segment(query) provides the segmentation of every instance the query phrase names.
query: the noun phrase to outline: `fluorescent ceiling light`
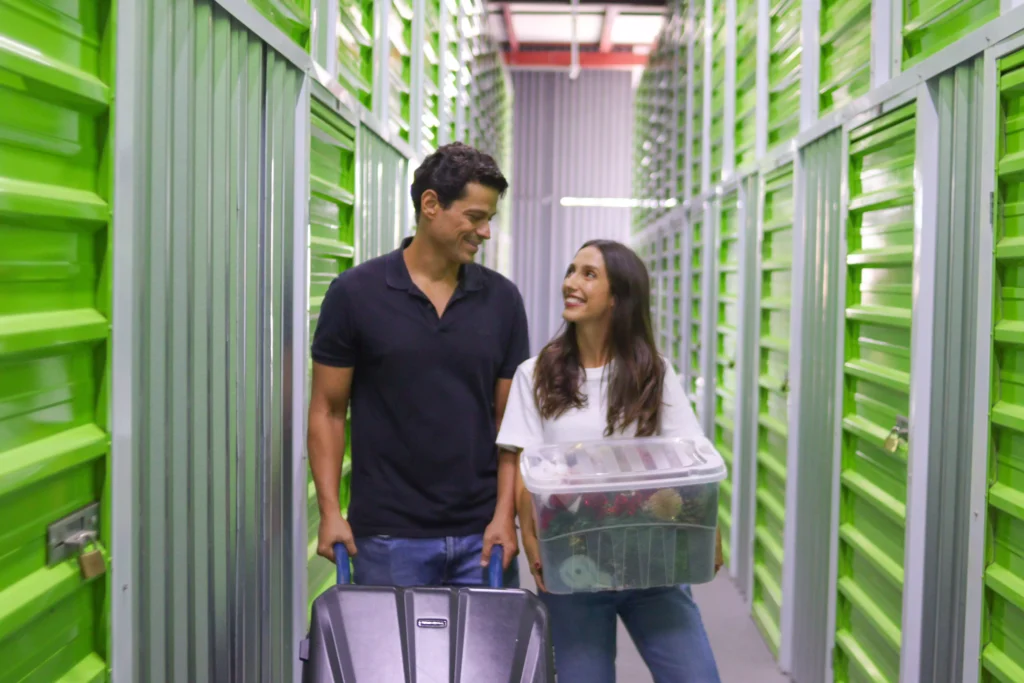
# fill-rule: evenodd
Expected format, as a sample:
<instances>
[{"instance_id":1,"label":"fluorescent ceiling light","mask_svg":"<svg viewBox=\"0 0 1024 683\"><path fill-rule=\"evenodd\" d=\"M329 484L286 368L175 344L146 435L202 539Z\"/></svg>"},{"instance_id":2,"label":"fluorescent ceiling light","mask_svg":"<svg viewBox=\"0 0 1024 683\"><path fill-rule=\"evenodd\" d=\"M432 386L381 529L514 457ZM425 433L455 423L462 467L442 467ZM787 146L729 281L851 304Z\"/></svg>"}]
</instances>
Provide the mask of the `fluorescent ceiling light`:
<instances>
[{"instance_id":1,"label":"fluorescent ceiling light","mask_svg":"<svg viewBox=\"0 0 1024 683\"><path fill-rule=\"evenodd\" d=\"M601 197L562 197L560 201L561 206L566 207L601 208L663 208L670 209L676 206L678 202L673 198L665 200Z\"/></svg>"}]
</instances>

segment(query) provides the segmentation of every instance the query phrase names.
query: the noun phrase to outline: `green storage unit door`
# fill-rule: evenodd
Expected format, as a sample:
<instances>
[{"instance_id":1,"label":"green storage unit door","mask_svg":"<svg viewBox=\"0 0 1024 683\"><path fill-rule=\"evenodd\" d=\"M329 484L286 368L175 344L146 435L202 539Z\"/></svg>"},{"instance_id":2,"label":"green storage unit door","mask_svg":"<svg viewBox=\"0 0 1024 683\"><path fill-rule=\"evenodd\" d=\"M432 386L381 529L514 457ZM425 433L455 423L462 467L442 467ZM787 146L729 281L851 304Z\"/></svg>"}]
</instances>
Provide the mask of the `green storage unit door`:
<instances>
[{"instance_id":1,"label":"green storage unit door","mask_svg":"<svg viewBox=\"0 0 1024 683\"><path fill-rule=\"evenodd\" d=\"M801 39L801 0L772 0L770 21L769 101L768 148L793 139L799 131L800 115L800 89L802 46Z\"/></svg>"},{"instance_id":2,"label":"green storage unit door","mask_svg":"<svg viewBox=\"0 0 1024 683\"><path fill-rule=\"evenodd\" d=\"M696 400L698 384L702 376L701 357L703 314L703 275L705 268L705 228L702 215L695 211L691 216L691 261L690 276L691 280L690 309L690 353L688 373L689 383L688 391L692 399Z\"/></svg>"},{"instance_id":3,"label":"green storage unit door","mask_svg":"<svg viewBox=\"0 0 1024 683\"><path fill-rule=\"evenodd\" d=\"M1024 494L1024 54L1023 50L1003 59L999 66L1000 114L1000 132L997 150L997 176L998 184L995 228L992 377L987 524L988 548L986 558L982 670L981 681L1008 683L1024 680Z\"/></svg>"},{"instance_id":4,"label":"green storage unit door","mask_svg":"<svg viewBox=\"0 0 1024 683\"><path fill-rule=\"evenodd\" d=\"M845 346L836 624L835 681L899 681L907 479L906 421L909 415L913 266L915 105L910 103L850 132L849 156Z\"/></svg>"},{"instance_id":5,"label":"green storage unit door","mask_svg":"<svg viewBox=\"0 0 1024 683\"><path fill-rule=\"evenodd\" d=\"M323 299L332 280L339 274L353 265L355 252L354 211L356 129L349 122L314 98L311 103L310 188L310 340L317 323ZM333 565L317 555L317 539L319 513L314 485L310 474L307 486L307 520L308 524L307 573L308 598L310 602L334 582ZM347 511L350 481L350 448L346 449L343 478L339 499L343 513Z\"/></svg>"},{"instance_id":6,"label":"green storage unit door","mask_svg":"<svg viewBox=\"0 0 1024 683\"><path fill-rule=\"evenodd\" d=\"M820 62L819 117L841 107L869 90L871 73L871 18L872 0L822 0L820 10Z\"/></svg>"},{"instance_id":7,"label":"green storage unit door","mask_svg":"<svg viewBox=\"0 0 1024 683\"><path fill-rule=\"evenodd\" d=\"M695 0L693 7L693 39L692 43L693 63L693 70L689 77L693 80L692 121L691 180L690 196L699 196L703 190L703 152L705 143L703 130L704 114L705 80L706 57L705 50L706 43L705 26L706 16L705 3L699 0Z\"/></svg>"},{"instance_id":8,"label":"green storage unit door","mask_svg":"<svg viewBox=\"0 0 1024 683\"><path fill-rule=\"evenodd\" d=\"M413 11L411 5L404 0L391 0L390 19L387 30L390 46L390 52L387 64L387 71L389 100L388 109L391 129L399 135L404 141L409 142L413 122L411 108L412 74L411 58L413 49L422 49L412 45L412 25Z\"/></svg>"},{"instance_id":9,"label":"green storage unit door","mask_svg":"<svg viewBox=\"0 0 1024 683\"><path fill-rule=\"evenodd\" d=\"M794 169L790 164L764 177L762 245L760 273L757 428L753 611L754 619L774 654L778 657L782 599L783 540L785 519L789 410L789 358L792 246L792 227L794 211Z\"/></svg>"},{"instance_id":10,"label":"green storage unit door","mask_svg":"<svg viewBox=\"0 0 1024 683\"><path fill-rule=\"evenodd\" d=\"M372 108L374 9L372 0L326 0L326 2L338 2L339 6L336 53L337 57L339 83L367 108Z\"/></svg>"},{"instance_id":11,"label":"green storage unit door","mask_svg":"<svg viewBox=\"0 0 1024 683\"><path fill-rule=\"evenodd\" d=\"M731 551L729 538L732 522L732 503L734 464L733 441L737 403L738 378L736 368L738 354L737 339L741 313L739 308L740 278L740 232L743 228L743 212L738 205L738 194L734 191L724 196L722 201L716 272L717 292L717 313L715 323L715 408L713 440L716 448L722 456L728 469L728 479L722 482L719 499L719 523L721 530L724 560L729 564Z\"/></svg>"},{"instance_id":12,"label":"green storage unit door","mask_svg":"<svg viewBox=\"0 0 1024 683\"><path fill-rule=\"evenodd\" d=\"M913 1L903 0L902 53L902 64L904 71L979 28L1000 15L1000 0L919 0Z\"/></svg>"},{"instance_id":13,"label":"green storage unit door","mask_svg":"<svg viewBox=\"0 0 1024 683\"><path fill-rule=\"evenodd\" d=\"M726 55L726 6L724 2L714 2L711 19L712 53L712 63L706 67L711 69L712 77L712 90L709 96L711 100L710 153L711 183L721 183L724 159L725 119L725 77Z\"/></svg>"},{"instance_id":14,"label":"green storage unit door","mask_svg":"<svg viewBox=\"0 0 1024 683\"><path fill-rule=\"evenodd\" d=\"M687 90L689 82L693 75L688 72L687 62L688 58L688 45L684 43L679 46L677 57L678 65L676 73L676 108L677 116L675 132L675 162L676 176L675 197L681 200L687 198L689 189L686 184L687 166L686 162L687 140L687 124L689 115Z\"/></svg>"},{"instance_id":15,"label":"green storage unit door","mask_svg":"<svg viewBox=\"0 0 1024 683\"><path fill-rule=\"evenodd\" d=\"M734 166L738 170L753 163L756 158L756 116L757 94L756 82L757 34L757 0L736 0L737 32L736 96L734 146L735 153Z\"/></svg>"},{"instance_id":16,"label":"green storage unit door","mask_svg":"<svg viewBox=\"0 0 1024 683\"><path fill-rule=\"evenodd\" d=\"M0 680L9 681L99 682L107 680L108 606L107 578L84 581L75 557L48 565L48 525L89 505L98 505L101 544L109 544L108 429L111 231L112 128L110 115L115 8L107 1L51 5L22 0L0 3L0 212L0 663Z\"/></svg>"}]
</instances>

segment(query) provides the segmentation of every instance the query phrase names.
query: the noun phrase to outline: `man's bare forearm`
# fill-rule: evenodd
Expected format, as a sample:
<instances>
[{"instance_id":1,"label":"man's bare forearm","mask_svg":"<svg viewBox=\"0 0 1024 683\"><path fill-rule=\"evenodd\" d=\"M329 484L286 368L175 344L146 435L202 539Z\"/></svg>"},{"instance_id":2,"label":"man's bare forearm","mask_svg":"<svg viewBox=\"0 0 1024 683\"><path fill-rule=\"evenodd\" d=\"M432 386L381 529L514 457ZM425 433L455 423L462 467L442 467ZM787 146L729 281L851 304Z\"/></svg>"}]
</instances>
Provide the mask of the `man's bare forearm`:
<instances>
[{"instance_id":1,"label":"man's bare forearm","mask_svg":"<svg viewBox=\"0 0 1024 683\"><path fill-rule=\"evenodd\" d=\"M498 457L498 487L495 517L502 517L510 519L514 519L516 512L516 475L518 467L518 454L502 450Z\"/></svg>"},{"instance_id":2,"label":"man's bare forearm","mask_svg":"<svg viewBox=\"0 0 1024 683\"><path fill-rule=\"evenodd\" d=\"M312 474L316 490L318 506L321 516L328 514L336 514L340 512L339 495L345 446L345 417L317 411L310 414L307 446Z\"/></svg>"}]
</instances>

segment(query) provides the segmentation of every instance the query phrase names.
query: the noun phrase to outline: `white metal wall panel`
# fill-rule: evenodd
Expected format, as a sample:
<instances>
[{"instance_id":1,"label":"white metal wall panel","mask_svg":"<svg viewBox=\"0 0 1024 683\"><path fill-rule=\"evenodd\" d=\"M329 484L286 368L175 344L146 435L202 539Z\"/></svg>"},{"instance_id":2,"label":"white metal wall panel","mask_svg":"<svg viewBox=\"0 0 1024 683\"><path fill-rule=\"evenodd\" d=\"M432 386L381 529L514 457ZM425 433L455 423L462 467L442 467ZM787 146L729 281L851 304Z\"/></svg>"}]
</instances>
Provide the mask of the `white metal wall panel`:
<instances>
[{"instance_id":1,"label":"white metal wall panel","mask_svg":"<svg viewBox=\"0 0 1024 683\"><path fill-rule=\"evenodd\" d=\"M633 97L632 76L627 71L583 71L575 81L562 72L514 72L514 173L511 184L513 230L512 274L523 295L530 325L531 352L536 353L557 331L561 323L560 281L577 248L587 240L601 238L628 242L630 234L630 209L564 207L559 204L562 197L596 197L627 198L631 196L632 141Z\"/></svg>"}]
</instances>

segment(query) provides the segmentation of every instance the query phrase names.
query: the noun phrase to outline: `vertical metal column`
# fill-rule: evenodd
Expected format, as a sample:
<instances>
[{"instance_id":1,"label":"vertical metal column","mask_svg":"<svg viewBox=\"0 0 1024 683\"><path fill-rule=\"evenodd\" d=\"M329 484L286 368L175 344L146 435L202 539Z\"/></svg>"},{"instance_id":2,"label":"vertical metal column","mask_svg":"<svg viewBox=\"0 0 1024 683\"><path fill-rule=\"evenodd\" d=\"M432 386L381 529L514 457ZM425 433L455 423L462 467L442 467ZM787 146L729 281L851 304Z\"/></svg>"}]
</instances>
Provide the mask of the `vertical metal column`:
<instances>
[{"instance_id":1,"label":"vertical metal column","mask_svg":"<svg viewBox=\"0 0 1024 683\"><path fill-rule=\"evenodd\" d=\"M726 8L725 27L726 39L725 57L726 61L724 75L725 79L723 149L723 162L722 171L723 179L728 180L732 178L736 170L735 161L735 142L737 57L737 0L725 0Z\"/></svg>"},{"instance_id":2,"label":"vertical metal column","mask_svg":"<svg viewBox=\"0 0 1024 683\"><path fill-rule=\"evenodd\" d=\"M310 269L309 255L310 137L310 78L303 78L294 113L295 130L294 191L291 244L285 244L285 249L291 249L291 291L285 286L285 297L290 297L291 329L291 338L284 343L291 346L290 366L285 372L290 374L291 385L285 397L290 400L291 420L291 461L290 465L292 542L291 547L292 618L291 637L298 644L306 629L308 597L307 572L307 484L308 458L306 450L307 422L307 365L309 342L309 291ZM302 673L301 659L294 657L291 669L292 681L300 681Z\"/></svg>"},{"instance_id":3,"label":"vertical metal column","mask_svg":"<svg viewBox=\"0 0 1024 683\"><path fill-rule=\"evenodd\" d=\"M988 418L991 402L991 368L993 349L994 250L996 242L994 214L998 142L1000 132L999 67L999 59L1014 50L1024 48L1024 40L1019 38L1003 46L988 50L984 55L979 175L981 200L975 217L979 224L975 332L975 369L973 393L973 411L976 418L973 422L969 503L972 513L969 520L968 558L964 621L964 648L962 678L963 683L979 682L984 633L985 575L989 560L987 556L989 465L991 426Z\"/></svg>"},{"instance_id":4,"label":"vertical metal column","mask_svg":"<svg viewBox=\"0 0 1024 683\"><path fill-rule=\"evenodd\" d=\"M738 300L740 316L737 338L737 376L735 429L732 443L734 461L733 492L732 564L740 593L750 602L753 594L753 551L756 486L756 418L758 401L757 376L758 284L759 270L757 266L759 213L757 192L758 176L754 175L741 180L738 185L738 211L740 223L738 245L740 252L740 290Z\"/></svg>"},{"instance_id":5,"label":"vertical metal column","mask_svg":"<svg viewBox=\"0 0 1024 683\"><path fill-rule=\"evenodd\" d=\"M938 596L925 596L929 495L929 460L932 444L931 414L932 385L936 347L943 344L934 338L937 320L942 320L946 312L941 309L947 301L936 302L939 226L938 207L940 149L938 103L928 83L917 87L916 139L914 203L915 207L913 268L915 285L911 333L911 388L909 401L908 474L902 625L901 680L920 680L922 618L926 600L936 600Z\"/></svg>"},{"instance_id":6,"label":"vertical metal column","mask_svg":"<svg viewBox=\"0 0 1024 683\"><path fill-rule=\"evenodd\" d=\"M889 0L873 0L871 10L871 89L879 87L900 73L902 46L902 3Z\"/></svg>"},{"instance_id":7,"label":"vertical metal column","mask_svg":"<svg viewBox=\"0 0 1024 683\"><path fill-rule=\"evenodd\" d=\"M820 22L821 0L802 0L801 11L801 44L800 127L801 132L811 127L818 121L819 105L820 65L821 54L820 41Z\"/></svg>"}]
</instances>

